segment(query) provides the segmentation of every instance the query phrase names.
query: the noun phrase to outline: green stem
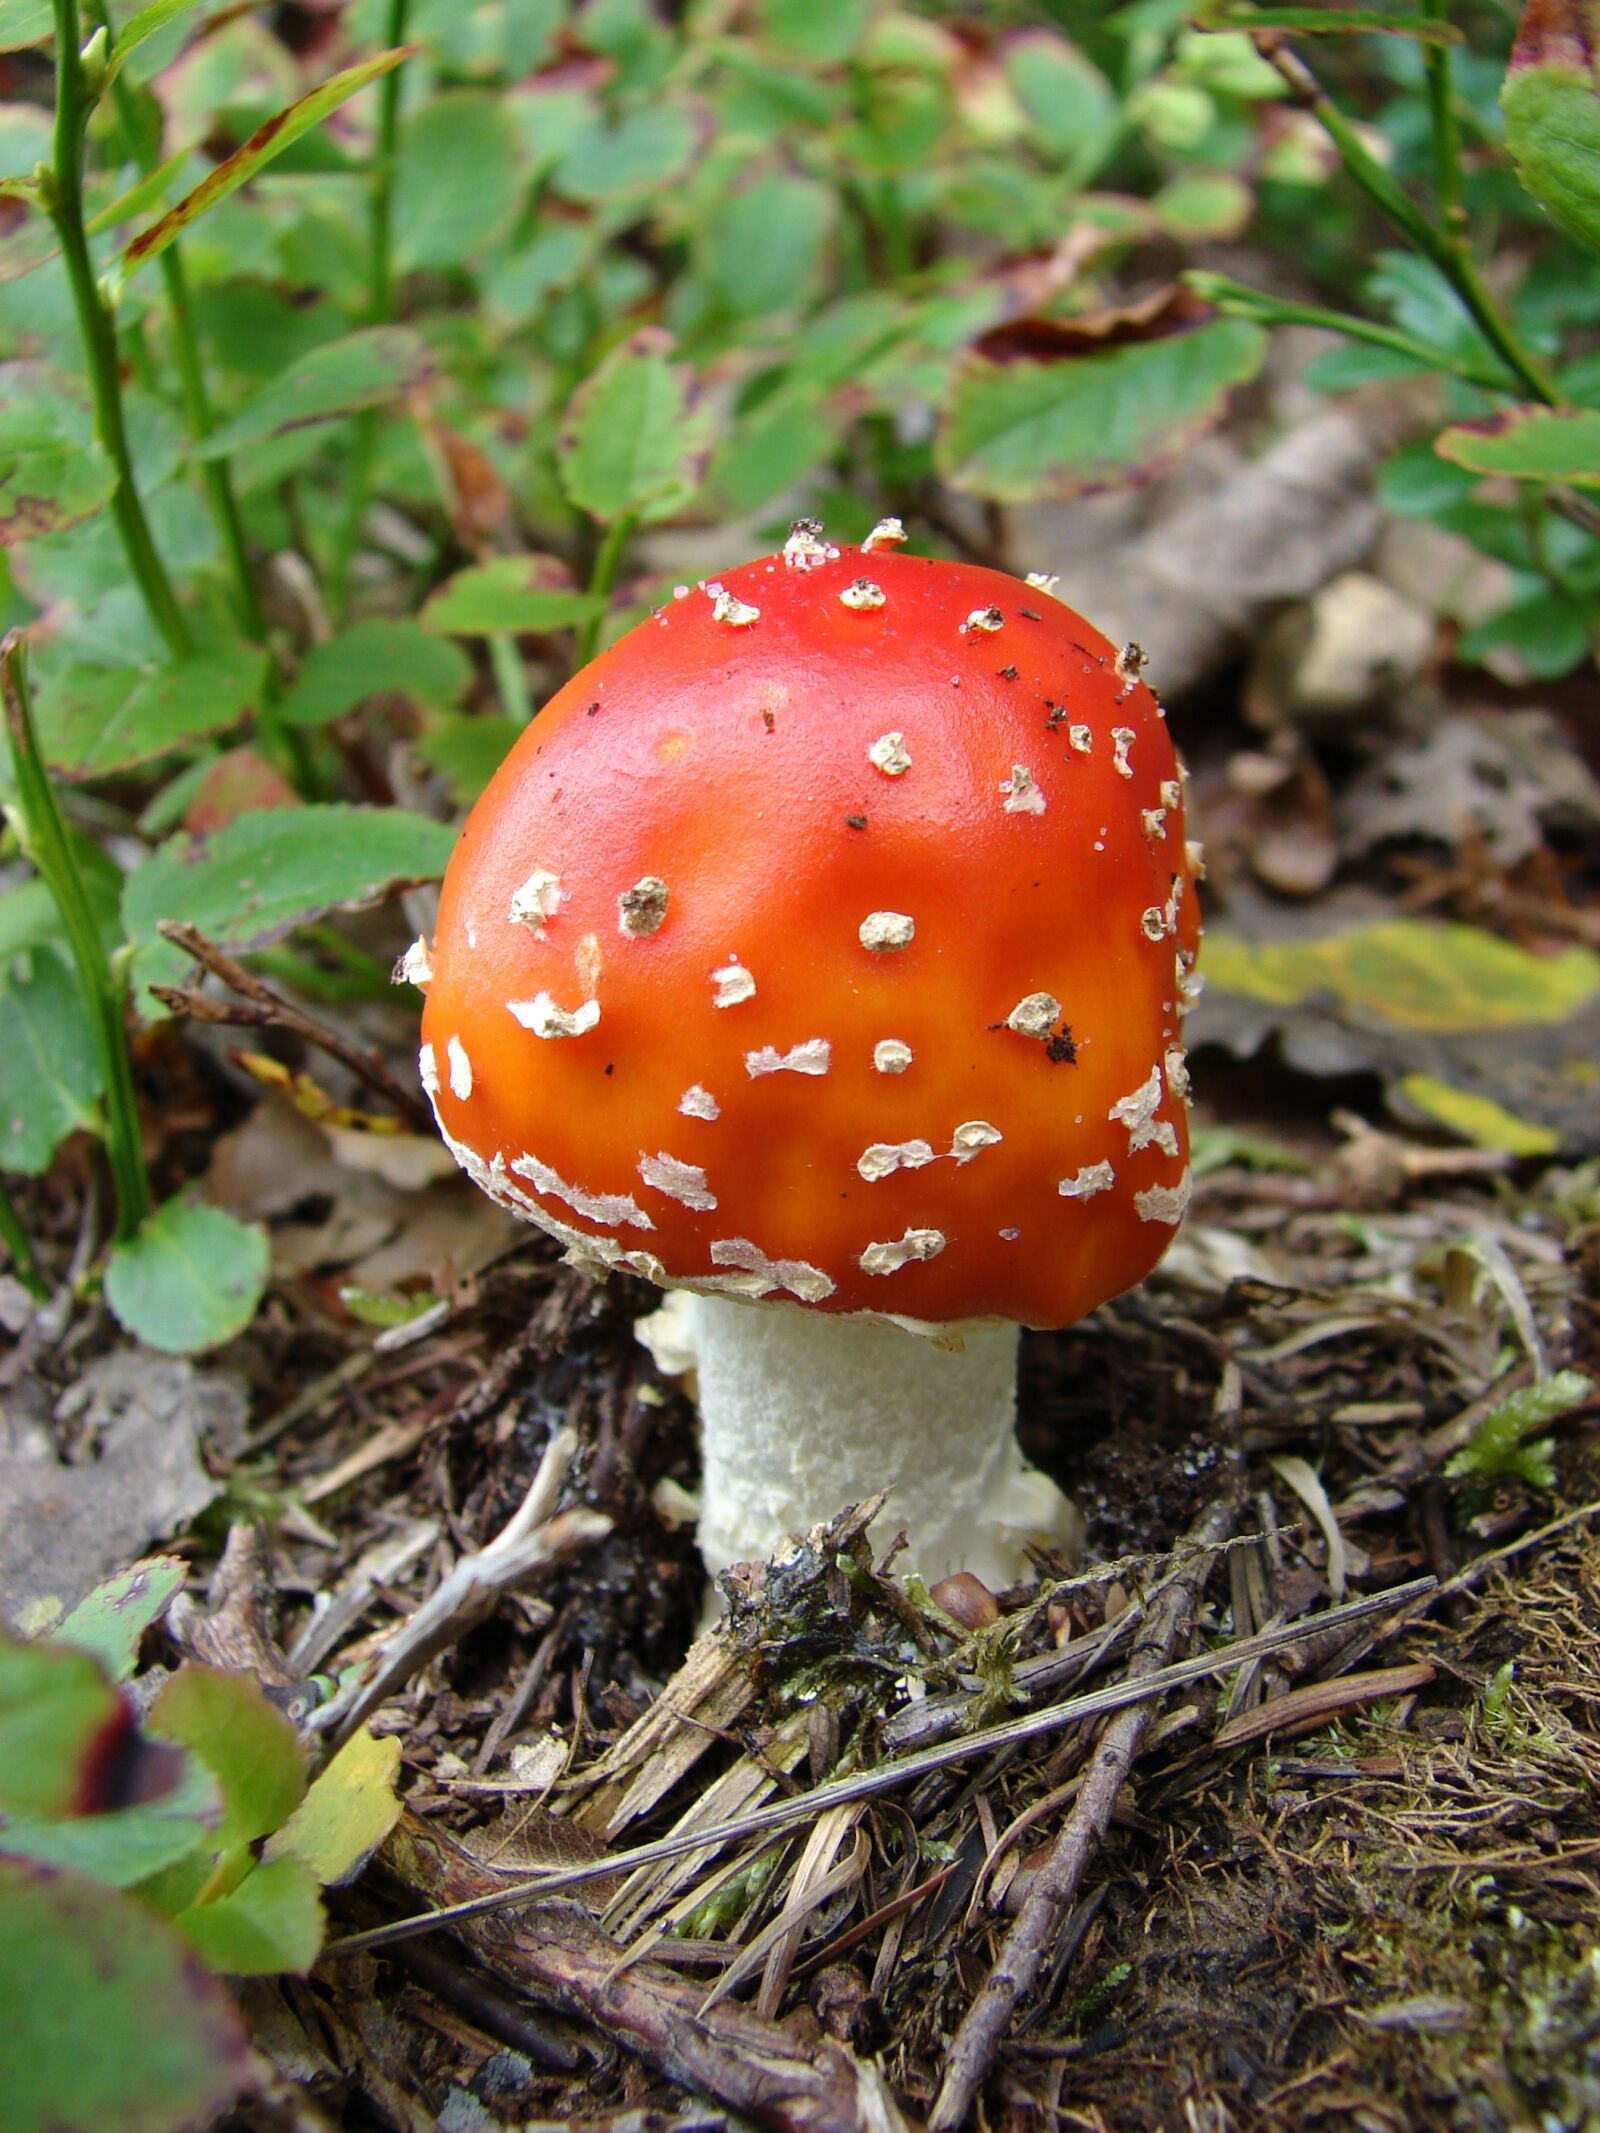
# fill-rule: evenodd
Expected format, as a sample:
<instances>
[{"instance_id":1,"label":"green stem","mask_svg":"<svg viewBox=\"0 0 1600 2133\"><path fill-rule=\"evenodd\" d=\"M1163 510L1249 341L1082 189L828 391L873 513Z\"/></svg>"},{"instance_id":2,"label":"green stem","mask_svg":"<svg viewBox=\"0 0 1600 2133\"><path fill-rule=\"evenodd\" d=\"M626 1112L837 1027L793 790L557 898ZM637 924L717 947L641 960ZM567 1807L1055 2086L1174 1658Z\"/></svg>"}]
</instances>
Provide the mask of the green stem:
<instances>
[{"instance_id":1,"label":"green stem","mask_svg":"<svg viewBox=\"0 0 1600 2133\"><path fill-rule=\"evenodd\" d=\"M587 664L595 655L622 553L637 524L638 512L625 512L608 527L596 553L589 580L588 590L598 603L594 612L584 624L578 643L578 663L580 667Z\"/></svg>"},{"instance_id":2,"label":"green stem","mask_svg":"<svg viewBox=\"0 0 1600 2133\"><path fill-rule=\"evenodd\" d=\"M1398 329L1386 327L1358 316L1323 307L1286 302L1220 275L1194 270L1181 277L1187 285L1224 314L1266 325L1301 324L1323 328L1413 359L1429 370L1447 372L1482 389L1503 392L1509 387L1506 373L1452 355L1434 345L1416 339Z\"/></svg>"},{"instance_id":3,"label":"green stem","mask_svg":"<svg viewBox=\"0 0 1600 2133\"><path fill-rule=\"evenodd\" d=\"M47 1301L49 1290L39 1271L35 1254L4 1182L0 1179L0 1239L11 1261L15 1277L36 1302Z\"/></svg>"},{"instance_id":4,"label":"green stem","mask_svg":"<svg viewBox=\"0 0 1600 2133\"><path fill-rule=\"evenodd\" d=\"M152 619L174 657L181 657L191 649L190 633L149 528L135 482L124 422L116 338L112 317L96 281L85 232L82 190L82 154L85 131L93 103L81 61L78 0L54 0L56 39L56 104L48 207L58 235L74 303L93 400L96 437L111 461L117 479L110 505L130 567Z\"/></svg>"},{"instance_id":5,"label":"green stem","mask_svg":"<svg viewBox=\"0 0 1600 2133\"><path fill-rule=\"evenodd\" d=\"M488 652L498 691L505 714L521 727L529 724L534 714L525 669L514 635L498 633L488 637Z\"/></svg>"},{"instance_id":6,"label":"green stem","mask_svg":"<svg viewBox=\"0 0 1600 2133\"><path fill-rule=\"evenodd\" d=\"M368 283L367 324L388 324L394 312L394 281L392 251L394 176L397 152L402 67L394 67L380 80L378 121L371 169L368 223ZM346 510L330 568L330 605L336 615L343 615L347 602L350 567L358 543L379 433L380 411L373 409L358 415L353 436ZM390 50L404 43L409 0L389 0L384 43Z\"/></svg>"},{"instance_id":7,"label":"green stem","mask_svg":"<svg viewBox=\"0 0 1600 2133\"><path fill-rule=\"evenodd\" d=\"M1444 227L1453 242L1464 241L1467 227L1463 202L1461 140L1455 105L1450 53L1444 43L1424 43L1423 56L1428 97L1435 190ZM1448 13L1442 0L1422 0L1421 12L1428 20L1445 21Z\"/></svg>"},{"instance_id":8,"label":"green stem","mask_svg":"<svg viewBox=\"0 0 1600 2133\"><path fill-rule=\"evenodd\" d=\"M1553 381L1520 342L1483 282L1462 230L1448 234L1435 227L1363 145L1354 128L1299 57L1265 32L1260 47L1336 147L1346 172L1380 211L1446 278L1481 335L1528 394L1550 407L1568 404ZM1450 186L1459 185L1459 150ZM1453 134L1453 108L1447 118ZM1448 215L1452 190L1444 202ZM1436 137L1436 165L1440 151Z\"/></svg>"},{"instance_id":9,"label":"green stem","mask_svg":"<svg viewBox=\"0 0 1600 2133\"><path fill-rule=\"evenodd\" d=\"M125 987L113 971L96 923L58 801L38 747L26 677L22 633L13 630L0 645L0 678L17 795L14 824L23 850L45 884L60 915L89 1018L106 1094L106 1145L116 1189L119 1239L132 1238L149 1212L150 1198L125 1021Z\"/></svg>"}]
</instances>

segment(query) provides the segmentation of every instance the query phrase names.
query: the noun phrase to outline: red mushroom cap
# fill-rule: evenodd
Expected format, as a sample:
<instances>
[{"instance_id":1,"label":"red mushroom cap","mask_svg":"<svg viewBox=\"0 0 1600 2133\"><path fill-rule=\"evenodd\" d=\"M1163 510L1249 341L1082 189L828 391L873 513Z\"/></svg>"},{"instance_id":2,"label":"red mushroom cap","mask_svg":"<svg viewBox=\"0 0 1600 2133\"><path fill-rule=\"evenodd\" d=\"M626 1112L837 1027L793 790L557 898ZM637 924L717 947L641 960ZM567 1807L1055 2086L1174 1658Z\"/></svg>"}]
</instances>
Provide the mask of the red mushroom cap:
<instances>
[{"instance_id":1,"label":"red mushroom cap","mask_svg":"<svg viewBox=\"0 0 1600 2133\"><path fill-rule=\"evenodd\" d=\"M688 592L573 677L521 737L471 814L446 873L428 983L422 1070L444 1132L480 1184L592 1260L688 1285L940 1323L986 1317L1064 1325L1141 1279L1170 1242L1187 1196L1184 1060L1178 1033L1198 929L1178 767L1135 647L1119 650L1047 591L985 569L866 547L829 549L801 533L786 552Z\"/></svg>"}]
</instances>

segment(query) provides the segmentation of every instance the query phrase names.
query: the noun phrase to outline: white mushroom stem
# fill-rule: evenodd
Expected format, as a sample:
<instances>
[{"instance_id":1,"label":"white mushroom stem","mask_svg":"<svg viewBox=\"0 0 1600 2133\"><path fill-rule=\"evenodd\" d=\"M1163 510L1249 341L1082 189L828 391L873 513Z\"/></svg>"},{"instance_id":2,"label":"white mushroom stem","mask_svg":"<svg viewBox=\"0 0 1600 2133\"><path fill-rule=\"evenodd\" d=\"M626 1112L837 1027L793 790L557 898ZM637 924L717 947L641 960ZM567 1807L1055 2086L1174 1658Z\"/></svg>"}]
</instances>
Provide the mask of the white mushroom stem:
<instances>
[{"instance_id":1,"label":"white mushroom stem","mask_svg":"<svg viewBox=\"0 0 1600 2133\"><path fill-rule=\"evenodd\" d=\"M1027 1574L1026 1541L1073 1546L1081 1529L1076 1510L1048 1478L1025 1462L1015 1439L1017 1328L983 1325L949 1346L876 1320L698 1295L689 1300L688 1330L698 1376L705 1478L699 1542L711 1575L733 1562L766 1558L785 1535L800 1533L887 1485L894 1491L873 1532L881 1545L904 1525L910 1548L896 1568L913 1568L928 1582L965 1568L997 1590Z\"/></svg>"}]
</instances>

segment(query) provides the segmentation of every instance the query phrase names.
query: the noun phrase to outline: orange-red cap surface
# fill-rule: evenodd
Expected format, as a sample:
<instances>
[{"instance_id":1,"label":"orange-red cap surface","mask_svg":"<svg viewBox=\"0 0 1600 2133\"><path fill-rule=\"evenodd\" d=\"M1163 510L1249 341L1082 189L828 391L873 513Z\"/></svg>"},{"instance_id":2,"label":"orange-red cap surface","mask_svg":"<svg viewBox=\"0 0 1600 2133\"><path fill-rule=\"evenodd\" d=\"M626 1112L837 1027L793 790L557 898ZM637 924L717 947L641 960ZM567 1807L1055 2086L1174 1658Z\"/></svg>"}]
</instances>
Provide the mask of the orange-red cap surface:
<instances>
[{"instance_id":1,"label":"orange-red cap surface","mask_svg":"<svg viewBox=\"0 0 1600 2133\"><path fill-rule=\"evenodd\" d=\"M678 598L575 675L524 733L469 817L445 878L435 945L409 961L427 988L422 1069L442 1127L479 1183L589 1256L675 1282L937 1322L992 1316L1063 1325L1142 1278L1171 1240L1188 1191L1181 1015L1197 925L1178 768L1159 708L1128 657L1046 591L980 568L870 547L828 549L802 534L784 555L752 562Z\"/></svg>"}]
</instances>

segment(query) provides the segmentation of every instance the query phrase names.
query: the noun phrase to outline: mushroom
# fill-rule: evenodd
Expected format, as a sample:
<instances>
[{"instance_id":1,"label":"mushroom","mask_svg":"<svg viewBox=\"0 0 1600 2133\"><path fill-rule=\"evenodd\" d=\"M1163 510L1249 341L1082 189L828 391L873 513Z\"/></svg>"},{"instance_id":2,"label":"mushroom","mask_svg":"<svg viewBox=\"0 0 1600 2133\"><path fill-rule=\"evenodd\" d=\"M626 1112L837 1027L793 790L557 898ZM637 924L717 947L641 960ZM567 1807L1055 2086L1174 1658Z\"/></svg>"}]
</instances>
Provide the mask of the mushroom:
<instances>
[{"instance_id":1,"label":"mushroom","mask_svg":"<svg viewBox=\"0 0 1600 2133\"><path fill-rule=\"evenodd\" d=\"M964 1570L1001 1587L1023 1571L1027 1542L1063 1538L1071 1506L1021 1455L1014 1434L1018 1327L1062 1327L1140 1280L1170 1243L1189 1196L1182 1019L1198 933L1179 769L1134 647L1119 650L1048 591L966 564L915 557L876 539L756 560L656 612L573 677L521 737L467 820L445 876L435 942L409 959L413 983L427 971L421 1074L447 1143L476 1182L595 1271L623 1269L690 1292L705 1456L700 1545L714 1573L892 1482L890 1511L926 1579Z\"/></svg>"}]
</instances>

